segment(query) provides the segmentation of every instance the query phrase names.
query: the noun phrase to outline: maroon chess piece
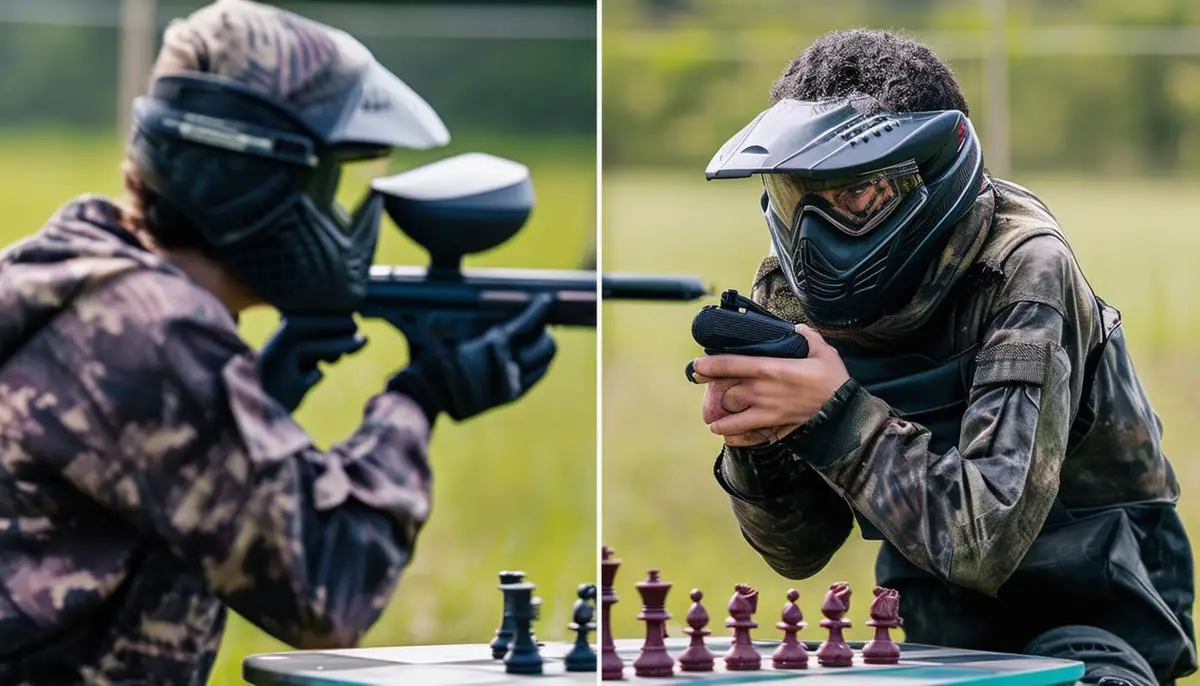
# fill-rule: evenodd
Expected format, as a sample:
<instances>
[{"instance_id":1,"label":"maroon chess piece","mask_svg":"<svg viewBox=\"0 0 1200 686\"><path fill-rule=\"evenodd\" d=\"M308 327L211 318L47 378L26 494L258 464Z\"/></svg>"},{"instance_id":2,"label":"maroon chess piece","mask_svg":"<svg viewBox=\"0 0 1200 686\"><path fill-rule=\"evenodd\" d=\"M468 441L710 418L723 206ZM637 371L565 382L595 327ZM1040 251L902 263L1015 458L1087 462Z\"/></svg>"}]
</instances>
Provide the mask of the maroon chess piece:
<instances>
[{"instance_id":1,"label":"maroon chess piece","mask_svg":"<svg viewBox=\"0 0 1200 686\"><path fill-rule=\"evenodd\" d=\"M724 657L726 668L732 671L749 671L761 669L761 657L752 643L750 630L759 627L752 619L752 615L756 612L758 595L757 589L745 584L738 584L728 606L729 617L726 622L726 627L734 629L733 641L729 650Z\"/></svg>"},{"instance_id":2,"label":"maroon chess piece","mask_svg":"<svg viewBox=\"0 0 1200 686\"><path fill-rule=\"evenodd\" d=\"M667 650L663 638L664 633L663 624L672 617L665 609L666 597L672 585L661 580L658 570L650 570L647 580L634 584L644 604L637 618L645 622L645 640L640 653L633 663L636 675L640 677L668 677L674 675L674 659Z\"/></svg>"},{"instance_id":3,"label":"maroon chess piece","mask_svg":"<svg viewBox=\"0 0 1200 686\"><path fill-rule=\"evenodd\" d=\"M904 625L899 613L899 594L896 590L877 587L874 590L874 598L870 610L871 619L865 623L875 629L874 639L865 644L862 650L863 662L867 664L898 664L900 660L900 650L898 644L891 639L889 630Z\"/></svg>"},{"instance_id":4,"label":"maroon chess piece","mask_svg":"<svg viewBox=\"0 0 1200 686\"><path fill-rule=\"evenodd\" d=\"M853 651L844 640L843 630L852 624L844 618L849 609L851 590L850 585L842 581L831 585L825 597L821 610L825 618L820 622L820 626L829 630L829 636L818 648L816 653L819 664L826 667L850 667L853 663Z\"/></svg>"},{"instance_id":5,"label":"maroon chess piece","mask_svg":"<svg viewBox=\"0 0 1200 686\"><path fill-rule=\"evenodd\" d=\"M772 657L772 665L777 669L805 669L808 664L808 653L804 646L797 638L796 634L806 626L802 612L796 602L799 596L798 590L790 589L787 594L788 603L784 605L781 615L781 621L775 626L784 632L784 637Z\"/></svg>"},{"instance_id":6,"label":"maroon chess piece","mask_svg":"<svg viewBox=\"0 0 1200 686\"><path fill-rule=\"evenodd\" d=\"M614 590L614 580L622 560L612 558L613 550L605 545L602 549L602 578L601 591L602 613L602 639L601 662L602 680L624 680L624 665L615 648L610 619L611 615L611 606L619 600Z\"/></svg>"},{"instance_id":7,"label":"maroon chess piece","mask_svg":"<svg viewBox=\"0 0 1200 686\"><path fill-rule=\"evenodd\" d=\"M683 672L706 672L713 671L714 665L714 656L705 645L704 637L712 633L706 627L709 622L709 617L701 602L703 595L699 589L693 589L689 595L693 602L686 616L688 627L683 632L691 637L688 648L677 659Z\"/></svg>"}]
</instances>

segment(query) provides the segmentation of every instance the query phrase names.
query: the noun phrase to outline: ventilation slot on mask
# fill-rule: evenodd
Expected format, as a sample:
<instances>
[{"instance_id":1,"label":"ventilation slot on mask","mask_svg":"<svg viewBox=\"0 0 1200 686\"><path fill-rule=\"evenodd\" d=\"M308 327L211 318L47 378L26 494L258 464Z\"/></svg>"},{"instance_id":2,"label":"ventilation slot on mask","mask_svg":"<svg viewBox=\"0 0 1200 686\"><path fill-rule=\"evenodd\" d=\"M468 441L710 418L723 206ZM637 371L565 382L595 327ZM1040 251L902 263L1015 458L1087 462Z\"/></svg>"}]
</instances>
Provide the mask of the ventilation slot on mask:
<instances>
[{"instance_id":1,"label":"ventilation slot on mask","mask_svg":"<svg viewBox=\"0 0 1200 686\"><path fill-rule=\"evenodd\" d=\"M871 263L864 267L855 282L853 290L855 294L870 290L878 287L883 274L884 274L888 257L885 253Z\"/></svg>"},{"instance_id":2,"label":"ventilation slot on mask","mask_svg":"<svg viewBox=\"0 0 1200 686\"><path fill-rule=\"evenodd\" d=\"M821 298L830 299L842 296L846 287L839 281L836 273L820 254L810 248L808 242L802 244L800 257L807 289L811 294Z\"/></svg>"}]
</instances>

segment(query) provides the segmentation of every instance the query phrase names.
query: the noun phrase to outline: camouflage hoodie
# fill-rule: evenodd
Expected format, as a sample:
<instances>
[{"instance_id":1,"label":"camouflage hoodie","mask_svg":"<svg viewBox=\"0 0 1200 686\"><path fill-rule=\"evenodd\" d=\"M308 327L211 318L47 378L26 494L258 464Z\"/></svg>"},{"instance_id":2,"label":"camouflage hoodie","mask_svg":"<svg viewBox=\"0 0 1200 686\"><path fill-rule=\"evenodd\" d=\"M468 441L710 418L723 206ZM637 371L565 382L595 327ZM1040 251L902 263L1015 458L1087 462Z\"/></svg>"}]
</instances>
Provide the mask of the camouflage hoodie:
<instances>
[{"instance_id":1,"label":"camouflage hoodie","mask_svg":"<svg viewBox=\"0 0 1200 686\"><path fill-rule=\"evenodd\" d=\"M205 684L218 647L227 605L283 642L302 648L353 646L383 610L429 511L428 424L419 407L401 395L382 393L368 402L362 427L327 452L317 450L301 428L260 387L255 354L237 334L232 316L217 300L119 226L119 210L102 198L88 196L65 205L41 232L0 254L0 567L0 684Z\"/></svg>"}]
</instances>

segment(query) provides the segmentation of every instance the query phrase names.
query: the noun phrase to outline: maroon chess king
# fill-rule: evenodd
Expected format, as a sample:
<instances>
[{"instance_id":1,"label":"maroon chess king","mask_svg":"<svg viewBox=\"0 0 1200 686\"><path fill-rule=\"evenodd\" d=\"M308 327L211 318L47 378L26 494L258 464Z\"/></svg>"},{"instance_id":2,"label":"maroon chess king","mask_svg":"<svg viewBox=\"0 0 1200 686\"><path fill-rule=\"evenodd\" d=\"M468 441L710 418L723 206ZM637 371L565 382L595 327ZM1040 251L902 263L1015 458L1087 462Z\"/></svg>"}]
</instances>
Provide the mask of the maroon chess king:
<instances>
[{"instance_id":1,"label":"maroon chess king","mask_svg":"<svg viewBox=\"0 0 1200 686\"><path fill-rule=\"evenodd\" d=\"M601 574L602 632L601 666L602 680L622 680L624 676L624 665L616 651L611 626L611 606L619 601L614 589L614 580L622 560L612 558L613 552L611 548L604 546L602 550Z\"/></svg>"},{"instance_id":2,"label":"maroon chess king","mask_svg":"<svg viewBox=\"0 0 1200 686\"><path fill-rule=\"evenodd\" d=\"M668 651L664 642L665 622L672 617L665 609L666 597L672 585L661 580L658 570L649 570L647 579L635 585L643 604L642 610L638 615L638 619L645 622L645 641L639 655L633 662L636 675L640 677L665 677L672 676L674 672L674 659Z\"/></svg>"}]
</instances>

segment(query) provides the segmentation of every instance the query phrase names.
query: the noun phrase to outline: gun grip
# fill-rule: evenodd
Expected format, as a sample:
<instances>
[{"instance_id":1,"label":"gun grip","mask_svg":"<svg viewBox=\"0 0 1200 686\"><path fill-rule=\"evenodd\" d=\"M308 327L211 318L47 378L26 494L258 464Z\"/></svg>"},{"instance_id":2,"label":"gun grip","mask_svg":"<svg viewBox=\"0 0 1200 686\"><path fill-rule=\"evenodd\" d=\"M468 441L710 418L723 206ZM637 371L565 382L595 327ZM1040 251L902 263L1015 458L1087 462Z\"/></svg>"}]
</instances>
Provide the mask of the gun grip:
<instances>
[{"instance_id":1,"label":"gun grip","mask_svg":"<svg viewBox=\"0 0 1200 686\"><path fill-rule=\"evenodd\" d=\"M709 354L728 354L797 359L807 357L809 352L808 342L803 336L795 331L793 325L784 320L751 311L744 312L723 307L707 306L697 314L692 323L692 337Z\"/></svg>"}]
</instances>

